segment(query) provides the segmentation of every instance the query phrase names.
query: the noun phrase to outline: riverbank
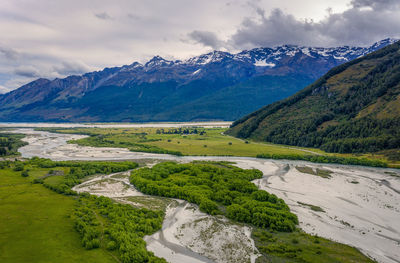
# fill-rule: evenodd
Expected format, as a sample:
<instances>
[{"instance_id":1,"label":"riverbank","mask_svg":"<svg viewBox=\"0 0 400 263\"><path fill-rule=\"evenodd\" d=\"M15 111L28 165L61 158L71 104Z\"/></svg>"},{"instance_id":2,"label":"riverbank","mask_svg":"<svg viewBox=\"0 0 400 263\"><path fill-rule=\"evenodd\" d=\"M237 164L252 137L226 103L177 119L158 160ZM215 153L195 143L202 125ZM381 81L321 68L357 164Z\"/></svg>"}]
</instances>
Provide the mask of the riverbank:
<instances>
[{"instance_id":1,"label":"riverbank","mask_svg":"<svg viewBox=\"0 0 400 263\"><path fill-rule=\"evenodd\" d=\"M302 160L319 163L334 163L352 165L360 165L376 167L386 167L399 168L396 162L388 163L388 159L383 156L366 154L366 155L339 154L327 153L318 149L297 147L257 142L235 138L224 134L225 128L207 128L195 127L173 128L147 128L142 127L140 128L126 129L114 128L110 129L98 128L71 128L67 129L59 128L37 128L37 130L47 131L55 133L87 135L90 137L69 141L69 143L77 144L81 146L110 147L126 148L134 152L141 152L170 154L180 156L230 156L253 157L272 159Z\"/></svg>"}]
</instances>

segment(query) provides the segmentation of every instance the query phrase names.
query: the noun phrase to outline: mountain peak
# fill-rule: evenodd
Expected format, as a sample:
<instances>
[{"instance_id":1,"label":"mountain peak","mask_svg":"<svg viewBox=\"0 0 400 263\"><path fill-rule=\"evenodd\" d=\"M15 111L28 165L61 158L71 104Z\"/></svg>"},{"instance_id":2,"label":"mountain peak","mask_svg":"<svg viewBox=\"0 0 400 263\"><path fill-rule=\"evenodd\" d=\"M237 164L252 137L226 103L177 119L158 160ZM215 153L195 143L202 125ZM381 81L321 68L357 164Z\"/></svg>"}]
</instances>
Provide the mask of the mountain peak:
<instances>
[{"instance_id":1,"label":"mountain peak","mask_svg":"<svg viewBox=\"0 0 400 263\"><path fill-rule=\"evenodd\" d=\"M158 55L156 55L145 64L146 69L147 68L151 68L161 66L166 66L174 64L174 62L172 61L167 60Z\"/></svg>"},{"instance_id":2,"label":"mountain peak","mask_svg":"<svg viewBox=\"0 0 400 263\"><path fill-rule=\"evenodd\" d=\"M394 43L400 40L396 38L387 38L385 39L384 39L374 43L371 47L373 49L378 49L383 47Z\"/></svg>"}]
</instances>

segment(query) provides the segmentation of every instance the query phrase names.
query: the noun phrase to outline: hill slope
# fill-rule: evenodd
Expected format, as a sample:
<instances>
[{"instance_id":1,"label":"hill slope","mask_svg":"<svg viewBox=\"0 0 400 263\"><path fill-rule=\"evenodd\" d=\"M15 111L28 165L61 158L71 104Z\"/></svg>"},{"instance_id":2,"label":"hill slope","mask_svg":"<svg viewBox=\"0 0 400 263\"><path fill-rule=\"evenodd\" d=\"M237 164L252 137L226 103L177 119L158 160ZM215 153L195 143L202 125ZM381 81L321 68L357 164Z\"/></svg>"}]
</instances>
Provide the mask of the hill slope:
<instances>
[{"instance_id":1,"label":"hill slope","mask_svg":"<svg viewBox=\"0 0 400 263\"><path fill-rule=\"evenodd\" d=\"M257 111L235 122L227 133L242 138L249 138L276 143L310 147L318 147L330 152L373 152L385 149L400 148L400 41L378 51L334 68L314 83L291 97L264 107Z\"/></svg>"},{"instance_id":2,"label":"hill slope","mask_svg":"<svg viewBox=\"0 0 400 263\"><path fill-rule=\"evenodd\" d=\"M367 48L355 47L318 48L291 46L286 45L273 48L258 48L234 54L216 51L182 61L170 61L157 56L144 64L136 63L120 67L108 68L101 71L88 73L81 76L70 76L66 78L53 80L39 79L6 94L0 96L0 121L149 121L184 121L207 120L233 120L251 112L264 105L290 96L315 80L333 67L374 51L393 42L393 39L386 39Z\"/></svg>"}]
</instances>

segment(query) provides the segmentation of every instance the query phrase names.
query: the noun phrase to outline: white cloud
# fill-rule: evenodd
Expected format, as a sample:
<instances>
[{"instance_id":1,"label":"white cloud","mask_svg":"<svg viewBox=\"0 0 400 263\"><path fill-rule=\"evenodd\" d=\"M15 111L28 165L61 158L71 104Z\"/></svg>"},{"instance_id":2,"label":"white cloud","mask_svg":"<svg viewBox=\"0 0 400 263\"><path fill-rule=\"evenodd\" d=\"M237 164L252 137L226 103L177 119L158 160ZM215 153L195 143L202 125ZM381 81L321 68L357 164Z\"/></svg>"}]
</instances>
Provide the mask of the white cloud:
<instances>
[{"instance_id":1,"label":"white cloud","mask_svg":"<svg viewBox=\"0 0 400 263\"><path fill-rule=\"evenodd\" d=\"M89 66L88 66L84 63L80 61L63 61L61 64L61 65L54 66L54 71L61 75L75 75L85 73L90 71L91 70Z\"/></svg>"},{"instance_id":2,"label":"white cloud","mask_svg":"<svg viewBox=\"0 0 400 263\"><path fill-rule=\"evenodd\" d=\"M6 93L10 91L11 89L4 86L0 85L0 94Z\"/></svg>"}]
</instances>

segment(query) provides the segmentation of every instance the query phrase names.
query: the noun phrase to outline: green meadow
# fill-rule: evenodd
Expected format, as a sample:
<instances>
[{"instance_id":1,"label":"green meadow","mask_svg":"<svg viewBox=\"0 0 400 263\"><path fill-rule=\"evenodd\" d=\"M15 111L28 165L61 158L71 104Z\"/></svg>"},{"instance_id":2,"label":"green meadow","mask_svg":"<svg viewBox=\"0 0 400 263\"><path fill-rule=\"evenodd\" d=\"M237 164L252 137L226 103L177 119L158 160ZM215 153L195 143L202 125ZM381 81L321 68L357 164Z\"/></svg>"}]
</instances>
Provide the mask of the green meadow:
<instances>
[{"instance_id":1,"label":"green meadow","mask_svg":"<svg viewBox=\"0 0 400 263\"><path fill-rule=\"evenodd\" d=\"M20 172L14 171L9 168L0 170L0 262L4 263L27 262L98 262L102 263L117 262L111 253L104 249L88 250L83 247L80 236L74 229L74 223L71 215L75 208L76 204L76 197L62 195L44 187L42 184L32 184L32 180L36 177L46 174L49 169L37 169L31 168L29 177L22 177Z\"/></svg>"},{"instance_id":2,"label":"green meadow","mask_svg":"<svg viewBox=\"0 0 400 263\"><path fill-rule=\"evenodd\" d=\"M266 152L271 152L281 154L298 154L303 155L316 153L317 155L324 152L317 149L305 149L298 147L289 147L282 145L255 142L243 140L223 134L226 128L196 128L197 133L192 133L194 128L187 129L189 133L184 133L185 129L180 132L171 133L178 129L169 128L163 129L153 128L131 128L127 129L119 128L73 128L69 129L53 128L41 128L41 130L60 133L89 135L90 137L69 142L87 146L110 147L117 147L128 148L134 151L146 151L145 147L150 146L157 148L175 152L179 152L184 155L203 155L234 156L243 156L254 157L258 154ZM162 129L165 133L159 133ZM143 149L139 148L144 145ZM202 130L205 133L201 134Z\"/></svg>"}]
</instances>

